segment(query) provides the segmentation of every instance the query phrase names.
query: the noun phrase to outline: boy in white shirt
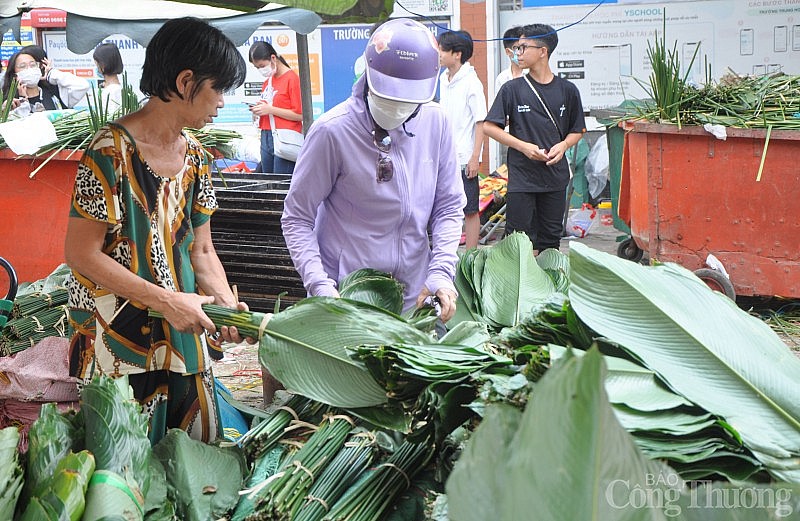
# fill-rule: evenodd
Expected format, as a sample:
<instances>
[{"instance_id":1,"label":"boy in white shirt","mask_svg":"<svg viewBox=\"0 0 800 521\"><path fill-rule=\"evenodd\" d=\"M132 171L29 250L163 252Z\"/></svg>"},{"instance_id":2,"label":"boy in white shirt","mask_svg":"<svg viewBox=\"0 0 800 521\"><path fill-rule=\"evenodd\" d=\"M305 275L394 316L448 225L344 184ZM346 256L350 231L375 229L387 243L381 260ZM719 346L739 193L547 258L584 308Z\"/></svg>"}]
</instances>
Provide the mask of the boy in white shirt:
<instances>
[{"instance_id":1,"label":"boy in white shirt","mask_svg":"<svg viewBox=\"0 0 800 521\"><path fill-rule=\"evenodd\" d=\"M499 73L495 80L495 94L499 91L501 86L506 82L512 79L521 77L529 71L521 67L517 56L511 49L517 42L522 35L522 26L515 26L506 30L503 36L503 43L504 51L510 62L510 66Z\"/></svg>"},{"instance_id":2,"label":"boy in white shirt","mask_svg":"<svg viewBox=\"0 0 800 521\"><path fill-rule=\"evenodd\" d=\"M445 68L439 77L440 93L440 103L443 107L453 128L453 140L456 145L458 162L461 166L465 193L467 197L467 203L464 209L465 219L465 244L467 249L477 248L480 230L478 175L484 138L482 123L487 114L487 105L483 86L474 69L468 62L473 53L473 43L470 34L465 31L448 31L438 36L440 65Z\"/></svg>"}]
</instances>

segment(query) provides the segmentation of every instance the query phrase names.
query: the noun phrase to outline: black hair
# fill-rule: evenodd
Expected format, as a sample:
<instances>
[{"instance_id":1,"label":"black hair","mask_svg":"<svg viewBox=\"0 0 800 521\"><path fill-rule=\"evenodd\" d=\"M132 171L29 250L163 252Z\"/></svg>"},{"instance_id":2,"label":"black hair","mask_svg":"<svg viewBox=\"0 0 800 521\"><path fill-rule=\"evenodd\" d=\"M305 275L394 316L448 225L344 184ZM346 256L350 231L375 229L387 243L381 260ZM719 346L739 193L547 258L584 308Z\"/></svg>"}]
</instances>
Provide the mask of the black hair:
<instances>
[{"instance_id":1,"label":"black hair","mask_svg":"<svg viewBox=\"0 0 800 521\"><path fill-rule=\"evenodd\" d=\"M252 64L257 60L270 60L273 55L285 65L289 68L289 65L283 57L279 55L271 44L260 39L252 44L249 51L249 60Z\"/></svg>"},{"instance_id":2,"label":"black hair","mask_svg":"<svg viewBox=\"0 0 800 521\"><path fill-rule=\"evenodd\" d=\"M526 25L522 28L522 34L521 38L540 40L548 50L548 59L552 54L558 45L558 36L556 30L551 26L544 24L532 24Z\"/></svg>"},{"instance_id":3,"label":"black hair","mask_svg":"<svg viewBox=\"0 0 800 521\"><path fill-rule=\"evenodd\" d=\"M473 54L473 43L471 35L466 31L447 31L438 36L437 41L441 49L446 52L461 52L460 60L462 64L469 60Z\"/></svg>"},{"instance_id":4,"label":"black hair","mask_svg":"<svg viewBox=\"0 0 800 521\"><path fill-rule=\"evenodd\" d=\"M93 60L97 63L100 73L104 75L117 75L123 73L123 62L118 47L112 43L105 43L96 47L93 56Z\"/></svg>"},{"instance_id":5,"label":"black hair","mask_svg":"<svg viewBox=\"0 0 800 521\"><path fill-rule=\"evenodd\" d=\"M503 35L503 44L504 48L509 49L516 44L517 41L519 40L523 33L523 26L513 26L505 31Z\"/></svg>"},{"instance_id":6,"label":"black hair","mask_svg":"<svg viewBox=\"0 0 800 521\"><path fill-rule=\"evenodd\" d=\"M3 99L7 99L9 94L11 84L16 75L16 62L21 55L27 55L32 57L37 61L42 75L44 70L42 63L37 57L36 50L32 50L28 47L37 47L40 49L42 48L38 46L28 46L15 53L9 58L6 70L3 76L2 91Z\"/></svg>"},{"instance_id":7,"label":"black hair","mask_svg":"<svg viewBox=\"0 0 800 521\"><path fill-rule=\"evenodd\" d=\"M193 17L185 17L167 21L156 33L147 46L140 84L140 89L146 96L155 96L166 102L171 94L183 97L177 92L176 81L179 73L187 69L193 73L195 82L189 96L190 100L194 98L205 80L210 80L212 88L220 93L242 85L246 76L246 65L235 44L218 29L200 19Z\"/></svg>"},{"instance_id":8,"label":"black hair","mask_svg":"<svg viewBox=\"0 0 800 521\"><path fill-rule=\"evenodd\" d=\"M43 47L33 44L32 45L28 45L21 48L20 52L35 57L36 61L41 63L47 56L46 52Z\"/></svg>"}]
</instances>

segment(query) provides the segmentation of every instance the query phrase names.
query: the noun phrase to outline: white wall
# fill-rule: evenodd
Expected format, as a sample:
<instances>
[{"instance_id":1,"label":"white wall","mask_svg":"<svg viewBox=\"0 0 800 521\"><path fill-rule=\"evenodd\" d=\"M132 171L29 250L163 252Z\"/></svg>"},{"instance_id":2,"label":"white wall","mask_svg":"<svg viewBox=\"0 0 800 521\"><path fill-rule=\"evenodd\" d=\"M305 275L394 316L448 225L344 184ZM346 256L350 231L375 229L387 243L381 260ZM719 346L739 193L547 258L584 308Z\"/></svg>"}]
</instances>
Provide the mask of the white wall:
<instances>
[{"instance_id":1,"label":"white wall","mask_svg":"<svg viewBox=\"0 0 800 521\"><path fill-rule=\"evenodd\" d=\"M533 23L546 23L559 29L559 44L550 61L555 73L567 77L579 87L585 109L616 107L626 98L640 98L647 95L636 79L647 84L650 70L647 54L648 42L653 42L657 32L661 36L666 16L666 43L670 50L674 44L684 66L688 65L695 47L699 45L698 59L692 67L689 78L698 83L704 82L706 62L710 64L712 80L718 80L730 69L739 74L763 74L776 71L800 75L800 0L683 0L636 2L629 0L612 0L601 5L578 25L566 27L587 15L597 4L569 5L524 8L518 11L499 11L499 35L509 26ZM500 45L495 45L499 67L506 66L506 58L500 59ZM551 0L561 3L565 0Z\"/></svg>"}]
</instances>

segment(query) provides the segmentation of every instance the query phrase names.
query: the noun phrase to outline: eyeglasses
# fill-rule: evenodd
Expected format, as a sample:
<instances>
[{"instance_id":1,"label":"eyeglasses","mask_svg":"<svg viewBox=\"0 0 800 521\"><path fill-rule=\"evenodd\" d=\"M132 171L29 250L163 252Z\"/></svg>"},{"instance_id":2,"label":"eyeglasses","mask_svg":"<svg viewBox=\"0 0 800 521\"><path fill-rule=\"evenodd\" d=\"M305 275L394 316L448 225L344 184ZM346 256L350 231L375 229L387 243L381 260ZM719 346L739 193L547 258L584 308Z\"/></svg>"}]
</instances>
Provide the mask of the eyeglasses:
<instances>
[{"instance_id":1,"label":"eyeglasses","mask_svg":"<svg viewBox=\"0 0 800 521\"><path fill-rule=\"evenodd\" d=\"M515 54L520 55L524 53L528 48L533 48L540 49L544 47L545 46L538 46L526 44L519 44L521 45L516 45L511 47L512 52Z\"/></svg>"},{"instance_id":2,"label":"eyeglasses","mask_svg":"<svg viewBox=\"0 0 800 521\"><path fill-rule=\"evenodd\" d=\"M392 161L390 156L388 155L391 149L391 137L382 129L377 129L373 131L373 142L380 153L376 165L376 176L377 182L388 182L393 178L394 170ZM382 138L378 139L378 134L382 134Z\"/></svg>"},{"instance_id":3,"label":"eyeglasses","mask_svg":"<svg viewBox=\"0 0 800 521\"><path fill-rule=\"evenodd\" d=\"M18 72L26 69L37 68L39 67L39 63L35 61L26 63L20 62L15 63L15 68Z\"/></svg>"}]
</instances>

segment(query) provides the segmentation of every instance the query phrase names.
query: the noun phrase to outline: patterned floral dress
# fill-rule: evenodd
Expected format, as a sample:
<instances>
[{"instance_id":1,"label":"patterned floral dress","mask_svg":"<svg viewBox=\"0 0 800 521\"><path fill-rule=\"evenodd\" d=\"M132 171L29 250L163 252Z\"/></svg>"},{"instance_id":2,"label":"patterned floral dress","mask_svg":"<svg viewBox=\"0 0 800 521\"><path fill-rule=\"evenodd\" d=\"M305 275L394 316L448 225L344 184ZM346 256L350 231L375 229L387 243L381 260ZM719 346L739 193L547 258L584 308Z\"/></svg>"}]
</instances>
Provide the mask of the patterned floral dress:
<instances>
[{"instance_id":1,"label":"patterned floral dress","mask_svg":"<svg viewBox=\"0 0 800 521\"><path fill-rule=\"evenodd\" d=\"M204 150L196 139L185 133L187 144L184 168L173 177L159 177L141 157L133 139L122 126L110 124L97 133L81 159L76 178L70 216L106 223L108 227L102 251L132 273L163 288L184 292L196 292L196 285L190 255L194 239L193 229L208 222L217 205ZM115 295L73 270L67 282L69 293L70 325L73 331L70 349L70 373L83 385L99 372L112 377L128 375L129 382L150 420L150 440L155 444L171 428L183 428L191 437L208 442L215 439L220 424L206 338L174 329L166 320L150 317L144 305Z\"/></svg>"}]
</instances>

